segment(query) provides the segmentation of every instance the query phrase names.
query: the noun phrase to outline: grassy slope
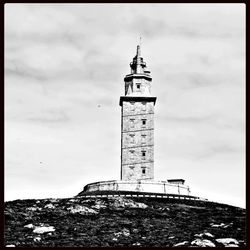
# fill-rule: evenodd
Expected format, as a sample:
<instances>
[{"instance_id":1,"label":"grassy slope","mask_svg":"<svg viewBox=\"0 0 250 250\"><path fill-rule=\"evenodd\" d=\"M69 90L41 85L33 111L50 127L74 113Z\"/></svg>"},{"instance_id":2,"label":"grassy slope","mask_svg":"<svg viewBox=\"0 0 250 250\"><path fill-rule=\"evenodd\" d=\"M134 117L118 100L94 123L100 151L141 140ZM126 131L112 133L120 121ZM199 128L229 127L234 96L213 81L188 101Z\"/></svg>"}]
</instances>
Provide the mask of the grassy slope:
<instances>
[{"instance_id":1,"label":"grassy slope","mask_svg":"<svg viewBox=\"0 0 250 250\"><path fill-rule=\"evenodd\" d=\"M228 237L236 239L240 242L240 246L244 246L245 236L245 210L240 208L215 203L196 201L182 201L151 199L141 198L137 201L142 202L149 206L146 208L131 208L131 206L122 204L122 201L117 205L114 199L100 198L102 199L87 199L75 198L73 199L62 199L52 200L48 199L40 200L18 200L5 203L5 240L6 244L13 244L17 246L109 246L131 246L135 245L146 246L172 246L177 243L185 241L191 241L195 239L194 235L206 232L213 234L217 238L224 238ZM34 233L32 229L23 227L30 223L37 226L41 223L50 226L54 226L56 230L50 233L46 233L39 235ZM98 214L89 214L73 213L69 211L69 207L80 205L90 208L97 204L102 204L103 208L93 207ZM212 227L211 223L219 224L224 223L227 227ZM56 208L44 208L47 204L51 204ZM36 211L29 210L32 206ZM38 236L39 240L34 238Z\"/></svg>"}]
</instances>

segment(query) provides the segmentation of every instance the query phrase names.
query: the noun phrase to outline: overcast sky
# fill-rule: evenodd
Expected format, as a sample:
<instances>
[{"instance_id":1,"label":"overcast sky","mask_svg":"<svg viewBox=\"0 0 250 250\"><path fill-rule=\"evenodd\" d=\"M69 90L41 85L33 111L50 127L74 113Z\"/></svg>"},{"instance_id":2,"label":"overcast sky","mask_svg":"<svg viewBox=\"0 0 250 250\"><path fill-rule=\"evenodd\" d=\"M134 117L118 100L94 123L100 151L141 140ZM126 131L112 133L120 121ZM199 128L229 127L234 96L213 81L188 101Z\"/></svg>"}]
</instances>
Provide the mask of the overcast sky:
<instances>
[{"instance_id":1,"label":"overcast sky","mask_svg":"<svg viewBox=\"0 0 250 250\"><path fill-rule=\"evenodd\" d=\"M140 35L142 37L142 55L152 73L152 95L157 97L155 109L155 179L162 180L173 178L183 178L190 187L192 194L220 202L245 207L245 4L5 4L5 200L29 198L66 197L73 196L80 192L85 184L96 181L120 179L120 114L119 97L124 94L124 76L130 72L129 64L134 56Z\"/></svg>"}]
</instances>

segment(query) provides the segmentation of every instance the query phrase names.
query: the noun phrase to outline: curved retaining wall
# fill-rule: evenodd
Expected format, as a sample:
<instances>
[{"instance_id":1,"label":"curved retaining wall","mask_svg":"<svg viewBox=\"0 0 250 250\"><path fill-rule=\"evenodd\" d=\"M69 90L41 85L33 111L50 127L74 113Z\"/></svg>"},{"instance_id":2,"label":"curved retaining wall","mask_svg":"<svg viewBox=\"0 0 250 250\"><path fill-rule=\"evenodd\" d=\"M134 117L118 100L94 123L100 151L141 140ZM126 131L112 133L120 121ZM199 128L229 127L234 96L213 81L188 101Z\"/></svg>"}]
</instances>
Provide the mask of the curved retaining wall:
<instances>
[{"instance_id":1,"label":"curved retaining wall","mask_svg":"<svg viewBox=\"0 0 250 250\"><path fill-rule=\"evenodd\" d=\"M189 195L189 187L181 184L170 184L166 181L142 181L144 180L138 181L122 181L114 180L112 181L106 181L91 183L85 186L84 189L85 192L106 191L131 191L142 192L157 193L161 193L165 194L167 193L172 194Z\"/></svg>"}]
</instances>

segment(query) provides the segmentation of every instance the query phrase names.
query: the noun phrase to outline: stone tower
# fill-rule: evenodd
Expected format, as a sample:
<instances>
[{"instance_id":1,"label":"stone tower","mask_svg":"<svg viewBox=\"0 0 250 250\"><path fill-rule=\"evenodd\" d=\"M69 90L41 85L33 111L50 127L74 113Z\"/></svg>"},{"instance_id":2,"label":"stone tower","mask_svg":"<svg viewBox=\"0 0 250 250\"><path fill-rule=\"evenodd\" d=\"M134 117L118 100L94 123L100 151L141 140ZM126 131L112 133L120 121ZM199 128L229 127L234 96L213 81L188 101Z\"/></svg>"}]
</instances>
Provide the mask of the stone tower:
<instances>
[{"instance_id":1,"label":"stone tower","mask_svg":"<svg viewBox=\"0 0 250 250\"><path fill-rule=\"evenodd\" d=\"M156 97L151 96L151 85L152 79L149 72L146 68L146 64L141 56L140 50L140 46L137 46L136 55L130 65L131 73L125 76L125 95L120 97L121 115L121 180L102 181L92 183L85 185L83 190L78 196L99 195L113 195L115 194L128 196L131 195L138 195L139 191L143 197L144 193L148 197L158 197L175 198L180 199L180 195L185 195L184 200L189 194L189 187L184 185L185 180L181 179L154 180L154 106L156 101ZM187 199L201 199L193 196ZM120 191L129 193L114 193ZM131 194L131 192L136 192L136 194Z\"/></svg>"},{"instance_id":2,"label":"stone tower","mask_svg":"<svg viewBox=\"0 0 250 250\"><path fill-rule=\"evenodd\" d=\"M154 180L154 106L157 98L151 96L151 85L152 79L149 72L146 68L146 64L141 56L140 47L138 44L136 55L131 63L130 62L131 73L125 76L124 80L125 82L125 96L120 96L121 116L121 180L127 181L144 180Z\"/></svg>"}]
</instances>

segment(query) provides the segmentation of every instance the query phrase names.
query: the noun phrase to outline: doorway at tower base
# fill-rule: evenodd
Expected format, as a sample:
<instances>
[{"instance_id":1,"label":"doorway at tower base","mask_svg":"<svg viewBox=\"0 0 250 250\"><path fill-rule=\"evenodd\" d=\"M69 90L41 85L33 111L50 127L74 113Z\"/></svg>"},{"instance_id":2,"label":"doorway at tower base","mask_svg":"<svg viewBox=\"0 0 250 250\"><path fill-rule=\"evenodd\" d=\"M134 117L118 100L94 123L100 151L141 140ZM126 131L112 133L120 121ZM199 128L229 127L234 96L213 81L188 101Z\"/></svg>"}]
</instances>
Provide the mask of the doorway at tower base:
<instances>
[{"instance_id":1,"label":"doorway at tower base","mask_svg":"<svg viewBox=\"0 0 250 250\"><path fill-rule=\"evenodd\" d=\"M128 191L143 192L154 193L173 194L188 195L190 194L189 187L185 185L181 184L171 184L167 181L149 181L147 180L129 181L113 180L111 181L104 181L87 184L88 185L84 186L83 192L109 191Z\"/></svg>"}]
</instances>

